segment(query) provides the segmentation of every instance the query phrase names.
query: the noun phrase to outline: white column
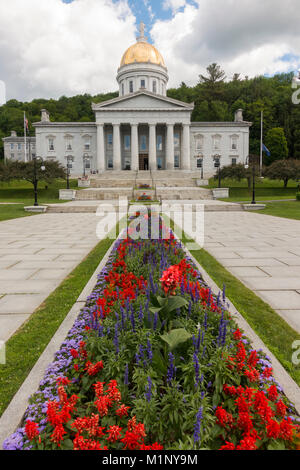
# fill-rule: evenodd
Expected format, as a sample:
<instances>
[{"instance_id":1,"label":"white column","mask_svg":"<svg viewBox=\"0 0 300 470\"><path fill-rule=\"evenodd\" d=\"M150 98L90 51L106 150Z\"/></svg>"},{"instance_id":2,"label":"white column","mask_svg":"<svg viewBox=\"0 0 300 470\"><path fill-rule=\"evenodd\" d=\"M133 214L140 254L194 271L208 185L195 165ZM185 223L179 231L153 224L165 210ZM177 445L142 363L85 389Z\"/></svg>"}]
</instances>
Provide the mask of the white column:
<instances>
[{"instance_id":1,"label":"white column","mask_svg":"<svg viewBox=\"0 0 300 470\"><path fill-rule=\"evenodd\" d=\"M131 127L131 170L136 171L139 169L139 161L138 140L138 125L136 124L132 124Z\"/></svg>"},{"instance_id":2,"label":"white column","mask_svg":"<svg viewBox=\"0 0 300 470\"><path fill-rule=\"evenodd\" d=\"M174 124L167 124L166 148L166 170L174 170Z\"/></svg>"},{"instance_id":3,"label":"white column","mask_svg":"<svg viewBox=\"0 0 300 470\"><path fill-rule=\"evenodd\" d=\"M104 130L104 124L97 124L97 168L99 172L101 172L105 171L106 167L105 162L105 151Z\"/></svg>"},{"instance_id":4,"label":"white column","mask_svg":"<svg viewBox=\"0 0 300 470\"><path fill-rule=\"evenodd\" d=\"M157 168L156 146L156 125L154 124L149 124L149 168L152 170L156 170Z\"/></svg>"},{"instance_id":5,"label":"white column","mask_svg":"<svg viewBox=\"0 0 300 470\"><path fill-rule=\"evenodd\" d=\"M113 166L114 170L120 171L122 169L121 162L121 152L120 131L120 124L113 124Z\"/></svg>"},{"instance_id":6,"label":"white column","mask_svg":"<svg viewBox=\"0 0 300 470\"><path fill-rule=\"evenodd\" d=\"M181 169L185 170L189 170L191 169L190 156L190 128L189 124L183 124L182 127L182 136L181 157Z\"/></svg>"}]
</instances>

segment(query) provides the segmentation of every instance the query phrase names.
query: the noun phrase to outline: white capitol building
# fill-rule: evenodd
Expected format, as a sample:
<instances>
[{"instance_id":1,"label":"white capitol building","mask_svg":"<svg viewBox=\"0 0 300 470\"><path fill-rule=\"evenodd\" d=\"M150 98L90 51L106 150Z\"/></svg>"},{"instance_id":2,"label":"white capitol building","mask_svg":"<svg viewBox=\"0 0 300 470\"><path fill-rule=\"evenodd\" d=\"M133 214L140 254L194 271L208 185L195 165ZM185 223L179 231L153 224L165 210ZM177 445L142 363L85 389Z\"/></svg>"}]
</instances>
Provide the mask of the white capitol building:
<instances>
[{"instance_id":1,"label":"white capitol building","mask_svg":"<svg viewBox=\"0 0 300 470\"><path fill-rule=\"evenodd\" d=\"M37 136L32 141L31 151L44 159L56 159L66 166L68 161L71 175L115 173L115 175L151 171L155 173L165 171L184 175L189 174L203 178L208 178L215 174L218 163L222 166L238 163L244 163L249 153L249 130L251 123L243 121L243 110L236 111L234 122L191 122L191 115L194 107L193 103L186 103L167 97L168 71L163 58L159 51L147 41L144 35L144 25L141 23L140 34L136 43L128 48L124 54L117 72L117 80L119 87L119 97L92 106L95 116L95 122L52 122L46 109L41 111L41 121L34 124ZM4 138L5 159L24 159L24 142L12 132L12 136Z\"/></svg>"}]
</instances>

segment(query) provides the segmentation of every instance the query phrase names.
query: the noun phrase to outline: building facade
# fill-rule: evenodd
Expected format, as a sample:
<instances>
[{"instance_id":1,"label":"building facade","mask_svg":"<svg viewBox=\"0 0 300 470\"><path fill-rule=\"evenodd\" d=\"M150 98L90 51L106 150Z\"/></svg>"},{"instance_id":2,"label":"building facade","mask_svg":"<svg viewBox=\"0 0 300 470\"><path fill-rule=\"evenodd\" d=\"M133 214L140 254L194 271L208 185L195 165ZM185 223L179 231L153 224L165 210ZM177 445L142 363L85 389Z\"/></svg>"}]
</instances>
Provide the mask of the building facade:
<instances>
[{"instance_id":1,"label":"building facade","mask_svg":"<svg viewBox=\"0 0 300 470\"><path fill-rule=\"evenodd\" d=\"M47 110L42 110L41 121L34 124L36 132L36 154L47 160L56 159L69 168L72 175L78 175L111 171L129 171L160 170L192 172L200 172L203 179L215 175L216 167L239 163L244 163L249 153L249 130L251 123L244 121L242 110L236 111L234 122L191 122L191 115L195 104L182 102L167 97L168 72L162 56L154 46L148 43L144 35L144 28L141 24L140 36L135 44L127 49L122 58L117 74L117 80L119 87L119 97L107 101L91 105L95 115L95 122L84 123L68 122L70 123L52 122ZM7 148L7 158L10 158L11 149Z\"/></svg>"}]
</instances>

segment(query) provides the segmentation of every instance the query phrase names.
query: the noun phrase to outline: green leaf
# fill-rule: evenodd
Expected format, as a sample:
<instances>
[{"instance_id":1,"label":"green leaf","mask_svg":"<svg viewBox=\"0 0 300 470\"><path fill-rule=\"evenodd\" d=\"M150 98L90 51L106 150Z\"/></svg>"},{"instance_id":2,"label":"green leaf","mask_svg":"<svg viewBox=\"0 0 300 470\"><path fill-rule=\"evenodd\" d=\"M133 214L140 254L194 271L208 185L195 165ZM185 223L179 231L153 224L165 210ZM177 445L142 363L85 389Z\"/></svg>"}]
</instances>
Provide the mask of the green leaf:
<instances>
[{"instance_id":1,"label":"green leaf","mask_svg":"<svg viewBox=\"0 0 300 470\"><path fill-rule=\"evenodd\" d=\"M167 343L171 351L175 349L181 344L185 342L191 338L192 336L191 334L187 332L184 328L179 328L181 329L175 329L166 334L160 336L160 337L163 341Z\"/></svg>"},{"instance_id":2,"label":"green leaf","mask_svg":"<svg viewBox=\"0 0 300 470\"><path fill-rule=\"evenodd\" d=\"M188 304L187 300L182 297L178 296L173 296L175 297L169 297L168 300L167 308L168 312L171 312L177 309L188 305Z\"/></svg>"}]
</instances>

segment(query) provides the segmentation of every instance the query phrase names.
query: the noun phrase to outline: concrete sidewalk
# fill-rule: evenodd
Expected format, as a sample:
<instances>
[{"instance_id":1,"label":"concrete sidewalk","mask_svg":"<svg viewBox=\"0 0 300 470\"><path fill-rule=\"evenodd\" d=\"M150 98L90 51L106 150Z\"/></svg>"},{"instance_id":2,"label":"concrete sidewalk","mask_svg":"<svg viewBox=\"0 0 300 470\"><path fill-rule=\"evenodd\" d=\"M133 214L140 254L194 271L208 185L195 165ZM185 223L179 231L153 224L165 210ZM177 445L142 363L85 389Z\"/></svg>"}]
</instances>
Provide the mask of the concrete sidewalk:
<instances>
[{"instance_id":1,"label":"concrete sidewalk","mask_svg":"<svg viewBox=\"0 0 300 470\"><path fill-rule=\"evenodd\" d=\"M241 211L205 212L204 219L204 248L212 255L230 272L258 295L284 318L290 326L300 333L300 221ZM189 232L188 228L184 231Z\"/></svg>"},{"instance_id":2,"label":"concrete sidewalk","mask_svg":"<svg viewBox=\"0 0 300 470\"><path fill-rule=\"evenodd\" d=\"M0 340L5 341L28 319L33 312L63 280L85 257L99 241L96 236L96 226L100 219L96 214L41 214L34 217L21 218L0 222Z\"/></svg>"}]
</instances>

